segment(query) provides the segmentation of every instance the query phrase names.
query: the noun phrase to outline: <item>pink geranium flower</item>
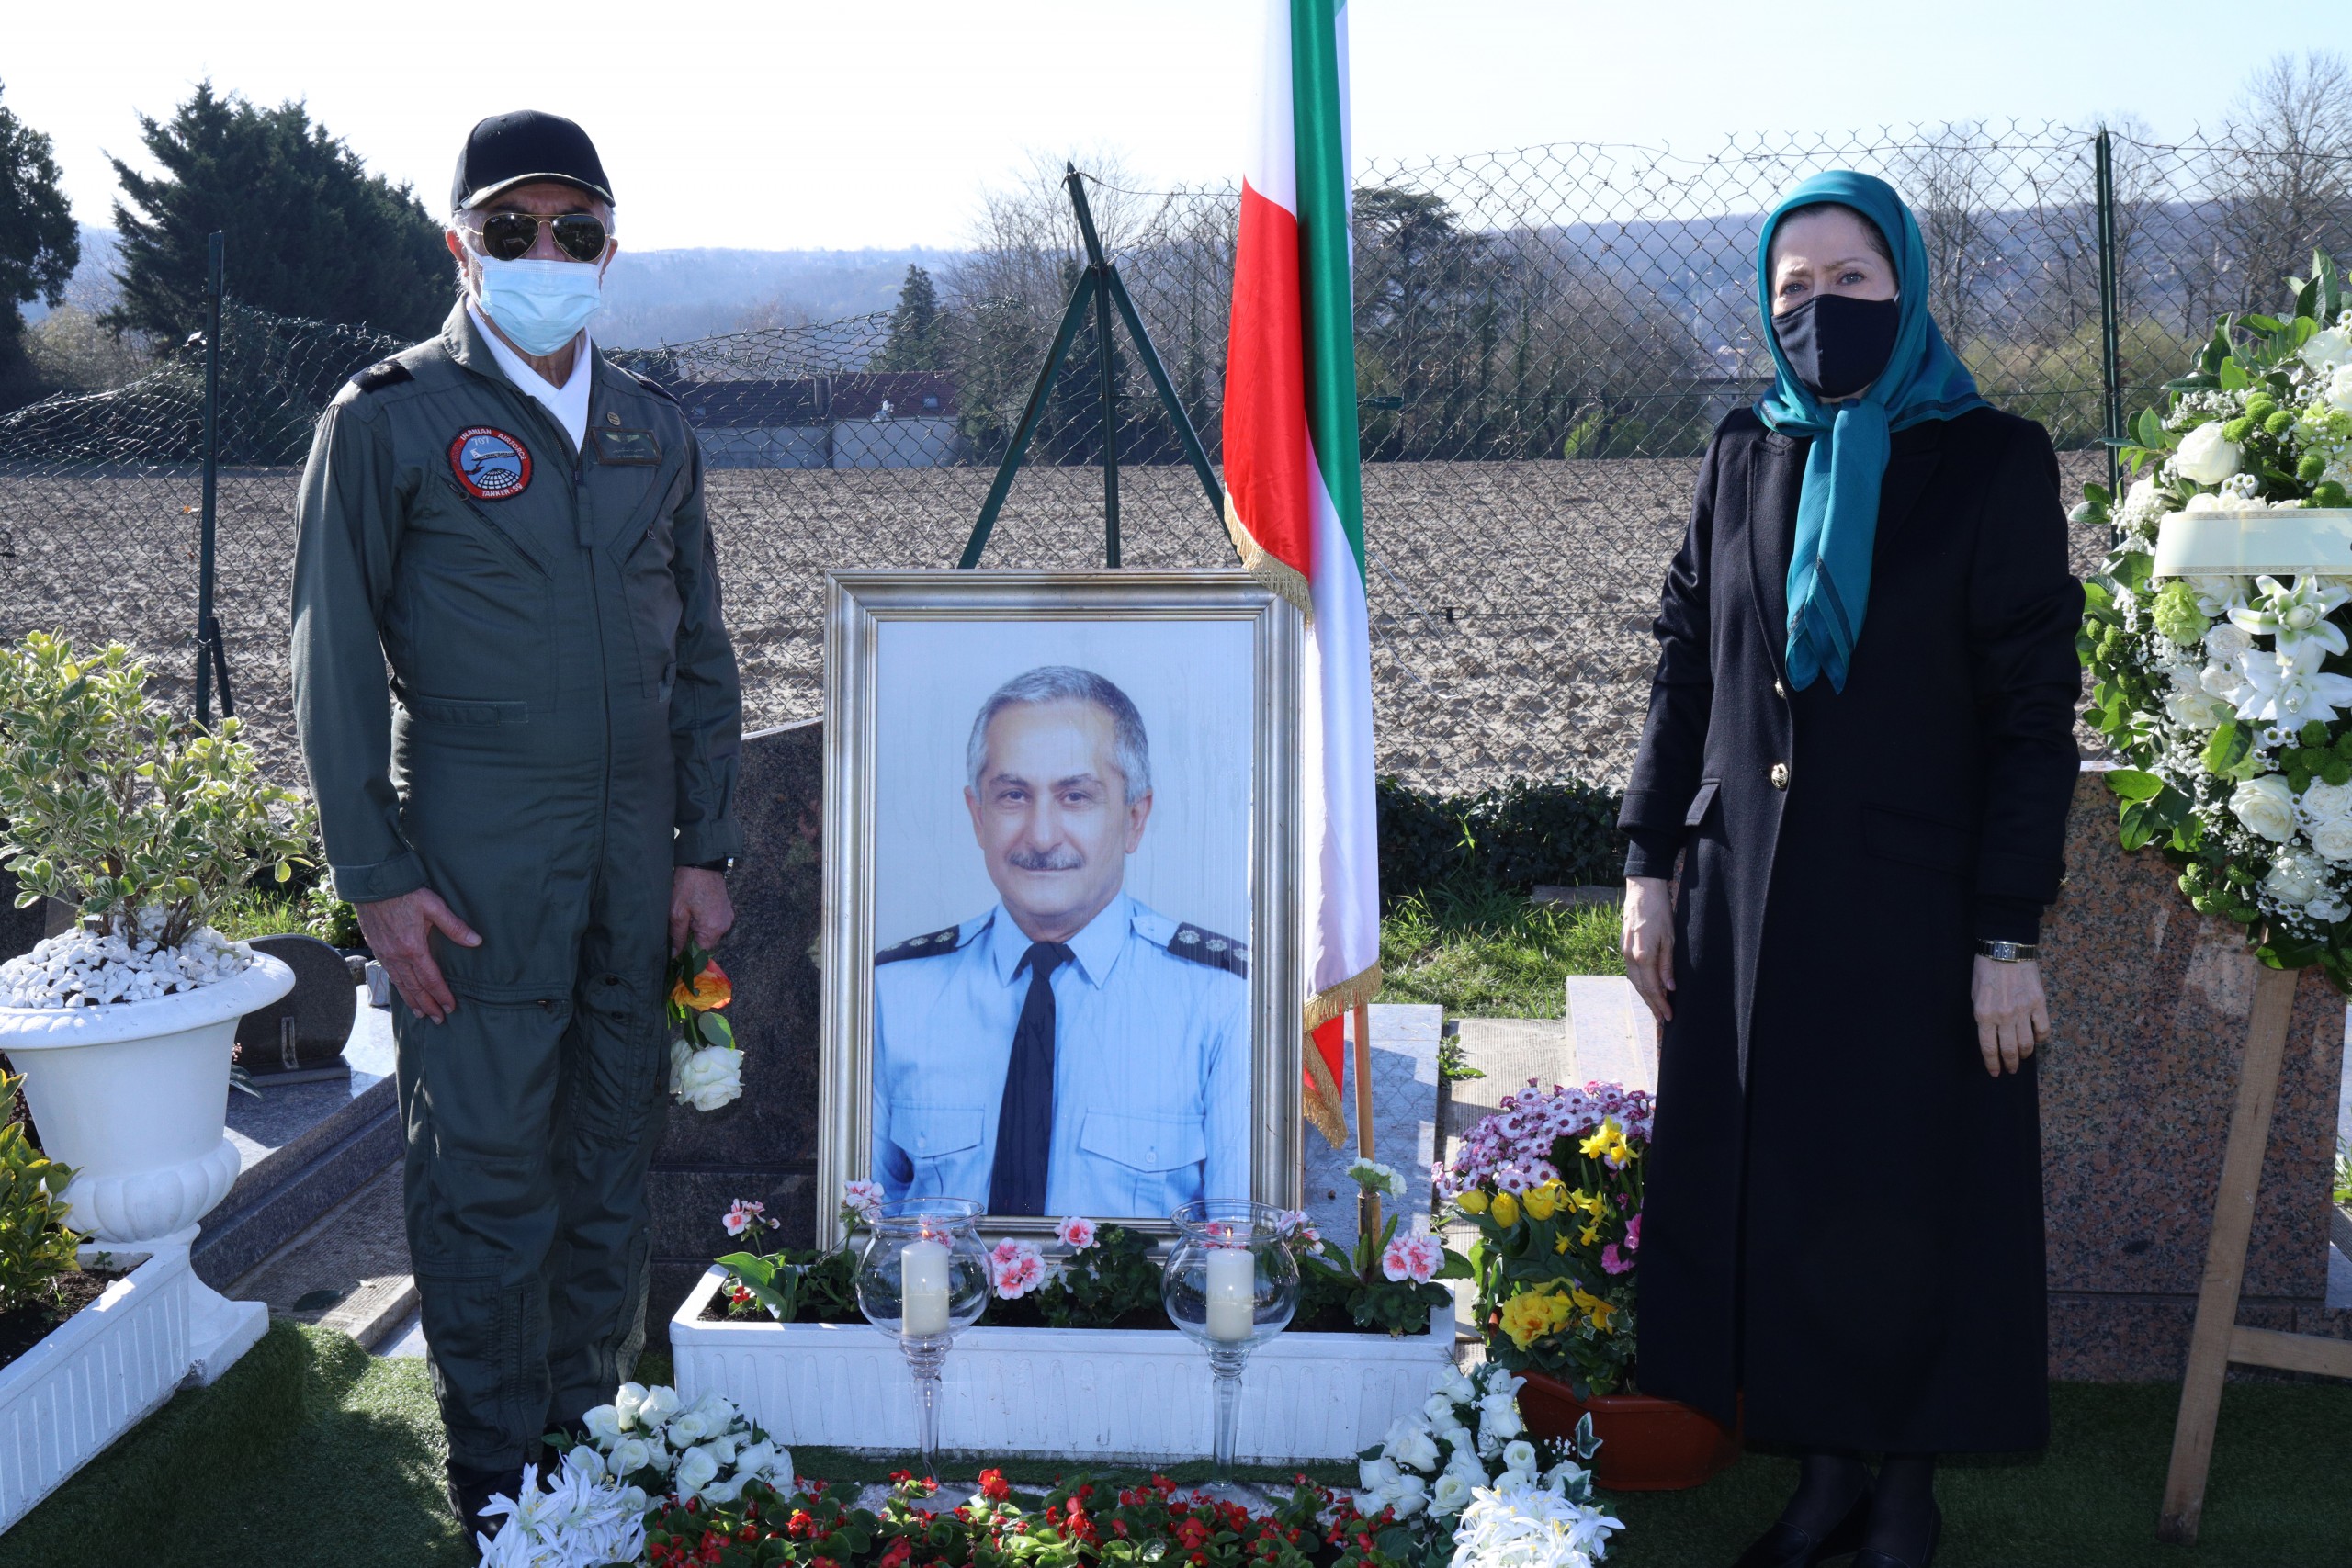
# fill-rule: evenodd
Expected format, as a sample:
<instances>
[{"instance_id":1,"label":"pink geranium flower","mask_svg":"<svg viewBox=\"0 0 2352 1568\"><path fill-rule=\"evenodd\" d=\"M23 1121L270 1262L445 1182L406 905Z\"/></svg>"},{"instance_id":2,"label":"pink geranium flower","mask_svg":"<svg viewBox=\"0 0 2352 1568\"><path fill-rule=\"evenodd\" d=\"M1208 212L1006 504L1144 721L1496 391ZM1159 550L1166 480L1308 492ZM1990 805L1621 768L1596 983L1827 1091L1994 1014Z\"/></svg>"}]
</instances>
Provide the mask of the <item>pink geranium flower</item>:
<instances>
[{"instance_id":1,"label":"pink geranium flower","mask_svg":"<svg viewBox=\"0 0 2352 1568\"><path fill-rule=\"evenodd\" d=\"M1427 1283L1436 1275L1443 1261L1442 1247L1435 1238L1425 1235L1399 1235L1391 1241L1384 1252L1382 1265L1385 1277L1393 1282L1409 1280L1417 1283Z\"/></svg>"},{"instance_id":2,"label":"pink geranium flower","mask_svg":"<svg viewBox=\"0 0 2352 1568\"><path fill-rule=\"evenodd\" d=\"M869 1224L875 1219L884 1200L883 1189L877 1182L865 1179L856 1179L844 1183L842 1207L854 1213Z\"/></svg>"},{"instance_id":3,"label":"pink geranium flower","mask_svg":"<svg viewBox=\"0 0 2352 1568\"><path fill-rule=\"evenodd\" d=\"M729 1236L741 1236L756 1224L764 1212L763 1203L738 1199L733 1201L722 1218L722 1224Z\"/></svg>"},{"instance_id":4,"label":"pink geranium flower","mask_svg":"<svg viewBox=\"0 0 2352 1568\"><path fill-rule=\"evenodd\" d=\"M1602 1266L1607 1272L1612 1275L1619 1275L1632 1271L1634 1267L1634 1261L1621 1253L1618 1244L1613 1242L1604 1246L1602 1253Z\"/></svg>"},{"instance_id":5,"label":"pink geranium flower","mask_svg":"<svg viewBox=\"0 0 2352 1568\"><path fill-rule=\"evenodd\" d=\"M1067 1216L1057 1223L1056 1233L1060 1242L1076 1251L1083 1251L1093 1246L1096 1240L1096 1227L1091 1220L1079 1216Z\"/></svg>"},{"instance_id":6,"label":"pink geranium flower","mask_svg":"<svg viewBox=\"0 0 2352 1568\"><path fill-rule=\"evenodd\" d=\"M1000 1298L1009 1300L1017 1299L1044 1282L1046 1272L1042 1255L1037 1247L1030 1242L1008 1238L998 1243L989 1255L991 1287Z\"/></svg>"},{"instance_id":7,"label":"pink geranium flower","mask_svg":"<svg viewBox=\"0 0 2352 1568\"><path fill-rule=\"evenodd\" d=\"M1639 1250L1642 1217L1636 1213L1629 1223L1624 1243L1626 1250L1630 1252Z\"/></svg>"}]
</instances>

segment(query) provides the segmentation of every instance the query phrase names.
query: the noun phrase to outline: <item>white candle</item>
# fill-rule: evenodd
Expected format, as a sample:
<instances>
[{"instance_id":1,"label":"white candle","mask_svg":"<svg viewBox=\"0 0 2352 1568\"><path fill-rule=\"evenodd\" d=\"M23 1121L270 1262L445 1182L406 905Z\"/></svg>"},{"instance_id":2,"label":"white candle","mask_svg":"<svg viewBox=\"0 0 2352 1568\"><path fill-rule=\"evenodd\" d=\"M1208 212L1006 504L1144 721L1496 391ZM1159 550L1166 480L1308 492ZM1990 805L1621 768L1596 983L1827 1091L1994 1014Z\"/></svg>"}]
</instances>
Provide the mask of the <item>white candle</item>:
<instances>
[{"instance_id":1,"label":"white candle","mask_svg":"<svg viewBox=\"0 0 2352 1568\"><path fill-rule=\"evenodd\" d=\"M1247 1248L1223 1247L1209 1249L1206 1260L1206 1335L1211 1339L1228 1342L1249 1341L1254 1332L1255 1267L1253 1254Z\"/></svg>"},{"instance_id":2,"label":"white candle","mask_svg":"<svg viewBox=\"0 0 2352 1568\"><path fill-rule=\"evenodd\" d=\"M949 1269L950 1249L944 1243L924 1239L909 1243L901 1250L901 1331L904 1336L917 1337L935 1337L948 1332L950 1299Z\"/></svg>"}]
</instances>

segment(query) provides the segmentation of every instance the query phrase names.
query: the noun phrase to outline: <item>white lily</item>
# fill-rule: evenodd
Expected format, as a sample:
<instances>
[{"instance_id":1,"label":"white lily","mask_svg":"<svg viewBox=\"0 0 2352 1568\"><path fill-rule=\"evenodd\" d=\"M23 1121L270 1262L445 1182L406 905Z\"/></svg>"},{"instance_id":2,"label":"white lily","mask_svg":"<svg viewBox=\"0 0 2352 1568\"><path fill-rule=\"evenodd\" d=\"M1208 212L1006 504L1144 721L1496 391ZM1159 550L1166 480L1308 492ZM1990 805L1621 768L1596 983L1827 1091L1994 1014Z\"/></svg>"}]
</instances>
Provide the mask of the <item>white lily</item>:
<instances>
[{"instance_id":1,"label":"white lily","mask_svg":"<svg viewBox=\"0 0 2352 1568\"><path fill-rule=\"evenodd\" d=\"M2256 592L2247 604L2231 608L2228 618L2245 633L2275 637L2280 653L2292 654L2316 666L2319 655L2346 652L2349 645L2344 629L2330 619L2334 611L2352 599L2352 591L2313 575L2301 576L2290 588L2266 574L2256 579Z\"/></svg>"}]
</instances>

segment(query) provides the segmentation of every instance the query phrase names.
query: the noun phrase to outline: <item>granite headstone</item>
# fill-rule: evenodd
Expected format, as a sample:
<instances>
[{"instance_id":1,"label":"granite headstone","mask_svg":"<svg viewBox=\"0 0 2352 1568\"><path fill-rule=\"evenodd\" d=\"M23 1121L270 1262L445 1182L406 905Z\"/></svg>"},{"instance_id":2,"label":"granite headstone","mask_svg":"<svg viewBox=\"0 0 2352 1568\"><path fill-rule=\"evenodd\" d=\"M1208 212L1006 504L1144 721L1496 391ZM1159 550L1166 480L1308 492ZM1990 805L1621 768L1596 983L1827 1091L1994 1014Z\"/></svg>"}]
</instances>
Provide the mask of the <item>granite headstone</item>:
<instances>
[{"instance_id":1,"label":"granite headstone","mask_svg":"<svg viewBox=\"0 0 2352 1568\"><path fill-rule=\"evenodd\" d=\"M743 1245L727 1235L719 1219L735 1198L759 1201L784 1225L764 1245L812 1246L816 1211L820 985L816 957L823 886L820 871L823 745L821 720L755 732L744 738L734 807L745 833L746 850L729 883L737 922L716 953L733 984L729 1017L745 1056L741 1099L714 1112L673 1104L650 1172L652 1274L648 1342L665 1343L664 1323L713 1258Z\"/></svg>"},{"instance_id":2,"label":"granite headstone","mask_svg":"<svg viewBox=\"0 0 2352 1568\"><path fill-rule=\"evenodd\" d=\"M297 933L254 938L249 945L288 964L295 976L295 988L276 1003L245 1015L237 1025L238 1060L255 1079L273 1077L289 1082L288 1076L341 1066L343 1050L350 1037L356 1009L356 993L346 960L335 948L315 938Z\"/></svg>"}]
</instances>

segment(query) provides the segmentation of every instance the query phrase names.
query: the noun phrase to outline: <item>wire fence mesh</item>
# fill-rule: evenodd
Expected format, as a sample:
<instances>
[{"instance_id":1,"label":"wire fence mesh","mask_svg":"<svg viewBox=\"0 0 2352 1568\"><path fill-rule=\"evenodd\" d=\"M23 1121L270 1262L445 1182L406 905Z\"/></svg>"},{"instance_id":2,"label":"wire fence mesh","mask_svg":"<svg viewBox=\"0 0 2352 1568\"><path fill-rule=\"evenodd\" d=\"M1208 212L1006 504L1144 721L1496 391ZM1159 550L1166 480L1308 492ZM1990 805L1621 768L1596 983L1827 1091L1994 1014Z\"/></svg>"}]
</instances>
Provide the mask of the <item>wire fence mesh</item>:
<instances>
[{"instance_id":1,"label":"wire fence mesh","mask_svg":"<svg viewBox=\"0 0 2352 1568\"><path fill-rule=\"evenodd\" d=\"M1934 314L1994 403L2042 421L2060 447L2068 491L2105 473L2100 205L2093 133L2060 125L1897 128L1864 137L1746 136L1705 156L1581 143L1363 169L1356 196L1356 330L1380 767L1422 787L1451 793L1520 776L1622 784L1646 702L1654 601L1710 430L1769 378L1753 285L1758 221L1779 191L1813 170L1841 165L1883 175L1911 200L1928 239ZM822 573L829 568L953 564L1037 376L1085 253L1062 192L1048 181L991 197L977 249L892 311L811 326L764 328L613 355L675 391L700 437L751 719L763 724L814 716L820 705ZM192 682L203 364L198 344L167 353L121 386L43 401L0 420L0 636L40 626L133 643L183 702ZM2219 312L2274 306L2315 247L2352 252L2352 158L2200 141L2168 146L2116 136L2109 214L2121 400L2134 407L2184 366ZM348 375L401 345L359 328L287 320L232 304L224 316L217 605L240 709L277 770L296 780L285 671L294 495L314 415ZM1229 187L1144 192L1094 181L1089 201L1190 420L1216 461L1238 197ZM1075 568L1102 562L1102 345L1087 327L1056 378L984 564ZM1135 566L1227 565L1231 548L1124 333L1112 342L1125 561ZM2085 533L2075 559L2087 570L2105 543Z\"/></svg>"}]
</instances>

